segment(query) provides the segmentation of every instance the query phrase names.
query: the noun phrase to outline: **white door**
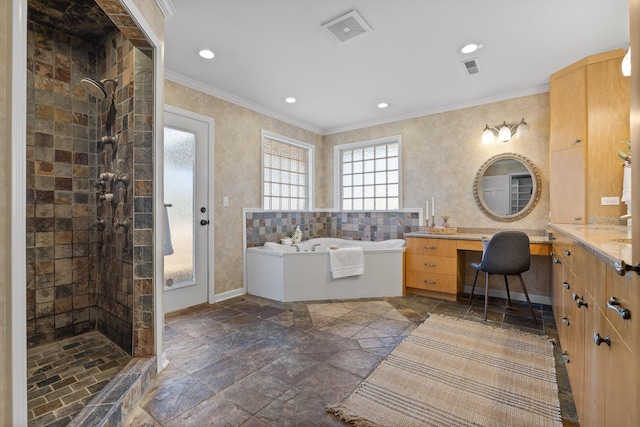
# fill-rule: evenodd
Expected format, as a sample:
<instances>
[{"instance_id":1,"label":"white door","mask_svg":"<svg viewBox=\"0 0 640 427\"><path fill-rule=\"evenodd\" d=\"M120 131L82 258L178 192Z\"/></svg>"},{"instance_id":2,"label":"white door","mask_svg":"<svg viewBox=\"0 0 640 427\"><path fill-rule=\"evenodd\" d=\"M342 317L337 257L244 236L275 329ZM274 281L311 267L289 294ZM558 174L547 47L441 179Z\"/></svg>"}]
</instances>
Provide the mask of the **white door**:
<instances>
[{"instance_id":1,"label":"white door","mask_svg":"<svg viewBox=\"0 0 640 427\"><path fill-rule=\"evenodd\" d=\"M496 175L494 176L484 176L482 180L482 192L483 198L488 208L495 213L499 215L509 215L509 202L510 198L509 185L509 175Z\"/></svg>"},{"instance_id":2,"label":"white door","mask_svg":"<svg viewBox=\"0 0 640 427\"><path fill-rule=\"evenodd\" d=\"M176 111L165 111L164 146L164 198L165 212L164 259L164 309L165 313L207 302L209 298L208 248L210 223L213 219L209 204L209 148L210 134L213 130L210 122L198 120Z\"/></svg>"}]
</instances>

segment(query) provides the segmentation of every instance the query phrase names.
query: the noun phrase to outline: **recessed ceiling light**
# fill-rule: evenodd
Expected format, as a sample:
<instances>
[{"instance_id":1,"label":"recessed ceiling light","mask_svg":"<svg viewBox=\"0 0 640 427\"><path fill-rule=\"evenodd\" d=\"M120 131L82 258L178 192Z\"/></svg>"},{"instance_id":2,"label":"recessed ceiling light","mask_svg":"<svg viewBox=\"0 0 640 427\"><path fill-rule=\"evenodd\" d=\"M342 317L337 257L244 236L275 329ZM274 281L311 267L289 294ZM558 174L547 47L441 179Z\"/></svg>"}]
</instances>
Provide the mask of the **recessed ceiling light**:
<instances>
[{"instance_id":1,"label":"recessed ceiling light","mask_svg":"<svg viewBox=\"0 0 640 427\"><path fill-rule=\"evenodd\" d=\"M478 49L482 47L482 45L481 44L469 43L471 44L467 44L460 49L460 52L464 54L476 52L475 51Z\"/></svg>"},{"instance_id":2,"label":"recessed ceiling light","mask_svg":"<svg viewBox=\"0 0 640 427\"><path fill-rule=\"evenodd\" d=\"M389 105L389 104L385 102L382 102L378 104L377 107L381 109L387 108Z\"/></svg>"},{"instance_id":3,"label":"recessed ceiling light","mask_svg":"<svg viewBox=\"0 0 640 427\"><path fill-rule=\"evenodd\" d=\"M291 104L296 102L297 100L296 98L292 97L287 97L283 99L286 100L284 101Z\"/></svg>"},{"instance_id":4,"label":"recessed ceiling light","mask_svg":"<svg viewBox=\"0 0 640 427\"><path fill-rule=\"evenodd\" d=\"M202 49L198 51L199 56L205 59L213 59L215 55L211 50L207 49Z\"/></svg>"}]
</instances>

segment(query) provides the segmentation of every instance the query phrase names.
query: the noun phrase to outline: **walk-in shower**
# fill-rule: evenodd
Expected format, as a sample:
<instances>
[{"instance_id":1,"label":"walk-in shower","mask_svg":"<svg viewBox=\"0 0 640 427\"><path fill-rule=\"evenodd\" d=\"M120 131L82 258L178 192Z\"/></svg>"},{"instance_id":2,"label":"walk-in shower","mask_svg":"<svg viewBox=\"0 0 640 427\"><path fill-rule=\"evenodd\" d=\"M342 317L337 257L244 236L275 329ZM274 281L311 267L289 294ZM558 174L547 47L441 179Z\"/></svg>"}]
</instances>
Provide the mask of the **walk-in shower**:
<instances>
[{"instance_id":1,"label":"walk-in shower","mask_svg":"<svg viewBox=\"0 0 640 427\"><path fill-rule=\"evenodd\" d=\"M131 359L153 355L153 292L152 221L153 151L152 114L153 86L145 83L153 80L152 51L144 49L137 34L134 46L123 29L119 29L100 7L101 0L28 0L27 94L29 107L27 114L27 316L29 425L69 424L96 393L116 380L120 371ZM119 16L128 12L117 2L109 2L109 12Z\"/></svg>"}]
</instances>

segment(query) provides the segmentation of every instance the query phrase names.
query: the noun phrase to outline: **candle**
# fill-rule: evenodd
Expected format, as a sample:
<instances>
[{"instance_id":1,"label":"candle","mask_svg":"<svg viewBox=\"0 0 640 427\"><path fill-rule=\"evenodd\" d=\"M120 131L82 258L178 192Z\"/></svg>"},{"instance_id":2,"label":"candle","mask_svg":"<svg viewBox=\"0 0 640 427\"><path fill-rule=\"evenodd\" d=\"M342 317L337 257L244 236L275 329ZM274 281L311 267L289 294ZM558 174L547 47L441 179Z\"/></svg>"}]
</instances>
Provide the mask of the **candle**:
<instances>
[{"instance_id":1,"label":"candle","mask_svg":"<svg viewBox=\"0 0 640 427\"><path fill-rule=\"evenodd\" d=\"M435 214L435 199L436 198L432 197L432 208L431 215L434 216Z\"/></svg>"},{"instance_id":2,"label":"candle","mask_svg":"<svg viewBox=\"0 0 640 427\"><path fill-rule=\"evenodd\" d=\"M424 216L425 216L425 224L428 225L429 221L428 222L429 208L429 202L427 198L426 204L426 208Z\"/></svg>"}]
</instances>

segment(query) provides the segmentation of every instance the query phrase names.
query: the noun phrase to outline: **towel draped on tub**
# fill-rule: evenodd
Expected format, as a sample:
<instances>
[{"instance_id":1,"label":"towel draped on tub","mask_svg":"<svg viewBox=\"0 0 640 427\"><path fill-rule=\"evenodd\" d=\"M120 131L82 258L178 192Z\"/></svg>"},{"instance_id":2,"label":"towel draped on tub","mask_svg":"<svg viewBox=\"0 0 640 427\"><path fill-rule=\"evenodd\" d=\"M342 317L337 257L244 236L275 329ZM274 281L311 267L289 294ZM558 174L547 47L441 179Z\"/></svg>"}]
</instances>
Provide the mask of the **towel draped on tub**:
<instances>
[{"instance_id":1,"label":"towel draped on tub","mask_svg":"<svg viewBox=\"0 0 640 427\"><path fill-rule=\"evenodd\" d=\"M334 279L351 276L360 275L364 274L364 262L363 249L360 247L343 247L341 248L329 250L331 270Z\"/></svg>"}]
</instances>

